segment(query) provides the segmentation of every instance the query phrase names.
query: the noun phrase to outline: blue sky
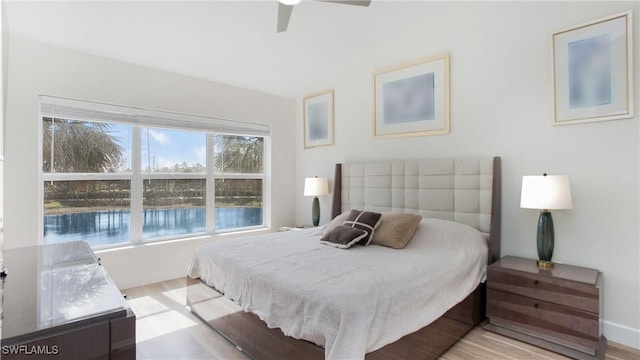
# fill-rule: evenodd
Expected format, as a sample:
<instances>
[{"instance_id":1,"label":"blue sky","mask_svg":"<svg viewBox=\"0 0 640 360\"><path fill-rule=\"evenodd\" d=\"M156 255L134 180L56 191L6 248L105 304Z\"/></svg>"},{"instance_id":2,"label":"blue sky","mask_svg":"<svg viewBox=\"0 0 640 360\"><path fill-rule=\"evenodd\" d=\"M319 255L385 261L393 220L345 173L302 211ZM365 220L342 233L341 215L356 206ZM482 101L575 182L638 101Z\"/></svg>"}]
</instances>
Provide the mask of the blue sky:
<instances>
[{"instance_id":1,"label":"blue sky","mask_svg":"<svg viewBox=\"0 0 640 360\"><path fill-rule=\"evenodd\" d=\"M184 161L191 166L199 163L204 166L206 165L206 134L203 132L196 132L155 128L142 128L142 169L147 169L150 157L151 162L154 163L154 158L157 167L171 167ZM127 159L127 163L126 167L130 167L131 139L131 127L126 125L120 125L112 124L110 135L118 139L121 146L125 149L124 152Z\"/></svg>"}]
</instances>

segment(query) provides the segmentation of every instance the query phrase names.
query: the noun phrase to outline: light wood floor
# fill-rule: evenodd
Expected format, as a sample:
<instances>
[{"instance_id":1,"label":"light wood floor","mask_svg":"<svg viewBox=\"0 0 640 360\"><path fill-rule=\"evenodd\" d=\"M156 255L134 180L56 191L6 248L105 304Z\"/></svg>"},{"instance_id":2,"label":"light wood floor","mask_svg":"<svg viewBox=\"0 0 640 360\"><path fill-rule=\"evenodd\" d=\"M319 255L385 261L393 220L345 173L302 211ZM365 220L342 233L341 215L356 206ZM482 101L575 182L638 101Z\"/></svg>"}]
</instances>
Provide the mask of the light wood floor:
<instances>
[{"instance_id":1,"label":"light wood floor","mask_svg":"<svg viewBox=\"0 0 640 360\"><path fill-rule=\"evenodd\" d=\"M201 321L186 308L186 299L185 280L182 278L125 290L129 304L137 316L136 328L137 348L137 359L248 359L244 355L217 333ZM481 360L510 359L518 360L531 359L566 359L565 357L495 334L487 332L479 328L475 328L446 353L441 357L448 360L467 359ZM640 351L627 347L609 342L606 352L606 360L640 359Z\"/></svg>"}]
</instances>

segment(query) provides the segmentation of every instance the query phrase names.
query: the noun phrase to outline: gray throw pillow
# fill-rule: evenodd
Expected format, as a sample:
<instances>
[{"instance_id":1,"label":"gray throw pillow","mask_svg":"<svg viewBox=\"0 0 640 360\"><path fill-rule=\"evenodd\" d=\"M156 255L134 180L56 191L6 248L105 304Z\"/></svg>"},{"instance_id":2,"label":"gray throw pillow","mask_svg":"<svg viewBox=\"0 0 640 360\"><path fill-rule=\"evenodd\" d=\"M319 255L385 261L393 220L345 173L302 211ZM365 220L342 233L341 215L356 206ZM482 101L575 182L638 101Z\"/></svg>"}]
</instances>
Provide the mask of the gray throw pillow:
<instances>
[{"instance_id":1,"label":"gray throw pillow","mask_svg":"<svg viewBox=\"0 0 640 360\"><path fill-rule=\"evenodd\" d=\"M350 247L362 239L368 236L368 232L360 229L343 225L338 225L332 229L329 233L325 235L321 238L320 243L331 246L339 248L346 249Z\"/></svg>"},{"instance_id":2,"label":"gray throw pillow","mask_svg":"<svg viewBox=\"0 0 640 360\"><path fill-rule=\"evenodd\" d=\"M349 215L350 211L346 211L337 216L326 225L323 231L323 235L325 235L325 236L330 232L336 227L340 225L343 225L343 223L347 218Z\"/></svg>"},{"instance_id":3,"label":"gray throw pillow","mask_svg":"<svg viewBox=\"0 0 640 360\"><path fill-rule=\"evenodd\" d=\"M343 225L363 230L367 232L367 236L356 243L360 244L358 245L368 246L370 243L374 235L376 228L380 225L381 214L367 211L351 210L348 217L344 222Z\"/></svg>"}]
</instances>

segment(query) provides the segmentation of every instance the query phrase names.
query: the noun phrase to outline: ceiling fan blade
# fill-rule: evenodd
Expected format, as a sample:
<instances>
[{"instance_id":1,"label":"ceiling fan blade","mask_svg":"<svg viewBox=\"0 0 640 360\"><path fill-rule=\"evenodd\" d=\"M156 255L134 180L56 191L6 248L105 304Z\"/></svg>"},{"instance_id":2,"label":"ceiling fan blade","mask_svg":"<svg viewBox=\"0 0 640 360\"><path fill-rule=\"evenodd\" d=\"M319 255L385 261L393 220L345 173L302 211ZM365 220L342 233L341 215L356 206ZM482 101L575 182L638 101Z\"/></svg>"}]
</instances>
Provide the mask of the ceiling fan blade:
<instances>
[{"instance_id":1,"label":"ceiling fan blade","mask_svg":"<svg viewBox=\"0 0 640 360\"><path fill-rule=\"evenodd\" d=\"M279 2L278 3L279 7L278 8L278 16L277 31L278 33L283 32L287 30L288 25L291 15L293 9L293 5L286 5Z\"/></svg>"},{"instance_id":2,"label":"ceiling fan blade","mask_svg":"<svg viewBox=\"0 0 640 360\"><path fill-rule=\"evenodd\" d=\"M369 6L371 2L371 0L318 0L316 1L328 2L333 3L350 5L365 6Z\"/></svg>"}]
</instances>

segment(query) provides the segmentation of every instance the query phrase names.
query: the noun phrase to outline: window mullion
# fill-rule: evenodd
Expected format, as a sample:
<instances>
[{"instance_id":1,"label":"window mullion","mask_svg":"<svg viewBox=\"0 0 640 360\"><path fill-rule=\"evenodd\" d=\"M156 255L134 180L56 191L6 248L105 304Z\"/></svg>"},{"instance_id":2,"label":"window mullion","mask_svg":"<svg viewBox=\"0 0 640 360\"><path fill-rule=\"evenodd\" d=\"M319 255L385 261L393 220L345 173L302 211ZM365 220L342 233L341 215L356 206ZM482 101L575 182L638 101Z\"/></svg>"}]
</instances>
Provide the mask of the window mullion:
<instances>
[{"instance_id":1,"label":"window mullion","mask_svg":"<svg viewBox=\"0 0 640 360\"><path fill-rule=\"evenodd\" d=\"M130 201L131 206L130 221L130 240L134 243L138 243L142 241L143 229L143 177L141 167L141 128L138 126L132 126L132 169Z\"/></svg>"},{"instance_id":2,"label":"window mullion","mask_svg":"<svg viewBox=\"0 0 640 360\"><path fill-rule=\"evenodd\" d=\"M269 136L265 136L263 139L263 154L262 152L263 159L262 184L263 196L262 200L263 218L263 225L271 228L271 207L270 205L272 200L271 197L271 176L270 176L272 167L271 160L271 146L270 142L271 140Z\"/></svg>"},{"instance_id":3,"label":"window mullion","mask_svg":"<svg viewBox=\"0 0 640 360\"><path fill-rule=\"evenodd\" d=\"M43 177L45 180L60 181L89 181L112 180L131 180L131 173L43 173Z\"/></svg>"},{"instance_id":4,"label":"window mullion","mask_svg":"<svg viewBox=\"0 0 640 360\"><path fill-rule=\"evenodd\" d=\"M264 172L262 173L257 174L237 173L218 173L214 174L215 178L218 179L265 179Z\"/></svg>"},{"instance_id":5,"label":"window mullion","mask_svg":"<svg viewBox=\"0 0 640 360\"><path fill-rule=\"evenodd\" d=\"M207 133L206 138L206 187L205 194L206 222L205 224L207 233L211 233L215 232L215 181L214 140L214 133Z\"/></svg>"}]
</instances>

